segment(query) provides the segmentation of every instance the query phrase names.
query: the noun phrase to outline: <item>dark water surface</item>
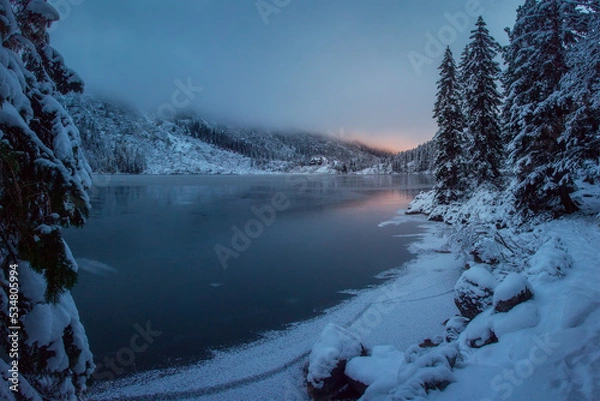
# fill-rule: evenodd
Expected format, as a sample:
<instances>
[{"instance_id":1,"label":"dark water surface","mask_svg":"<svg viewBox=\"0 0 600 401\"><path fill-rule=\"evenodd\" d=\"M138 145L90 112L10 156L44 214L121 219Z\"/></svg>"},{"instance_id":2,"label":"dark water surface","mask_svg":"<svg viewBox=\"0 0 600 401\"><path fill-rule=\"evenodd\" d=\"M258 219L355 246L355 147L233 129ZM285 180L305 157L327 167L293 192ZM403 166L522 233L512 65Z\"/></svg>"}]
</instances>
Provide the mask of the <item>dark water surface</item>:
<instances>
[{"instance_id":1,"label":"dark water surface","mask_svg":"<svg viewBox=\"0 0 600 401\"><path fill-rule=\"evenodd\" d=\"M67 231L65 235L75 256L80 262L80 280L73 292L97 362L103 364L104 358L111 357L126 371L179 364L207 357L210 349L218 349L254 339L262 332L281 328L290 323L312 317L349 297L340 290L360 289L380 282L374 276L383 271L399 266L411 258L406 248L412 239L393 235L419 233L419 228L414 223L378 228L380 222L390 219L417 194L431 185L430 177L411 176L104 176L96 179L100 185L92 193L92 214L85 229ZM148 324L155 333L140 334ZM221 249L223 264L214 250ZM262 223L255 213L262 210ZM250 236L239 234L247 229Z\"/></svg>"}]
</instances>

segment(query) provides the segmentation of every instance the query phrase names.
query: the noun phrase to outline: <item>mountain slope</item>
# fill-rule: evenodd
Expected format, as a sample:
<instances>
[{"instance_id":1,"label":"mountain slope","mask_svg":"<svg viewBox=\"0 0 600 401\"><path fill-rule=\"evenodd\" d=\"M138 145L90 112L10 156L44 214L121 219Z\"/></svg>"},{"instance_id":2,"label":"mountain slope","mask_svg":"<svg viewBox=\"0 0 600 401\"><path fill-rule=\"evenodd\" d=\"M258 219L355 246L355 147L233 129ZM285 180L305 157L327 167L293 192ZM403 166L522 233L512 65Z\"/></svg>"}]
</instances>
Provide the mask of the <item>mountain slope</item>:
<instances>
[{"instance_id":1,"label":"mountain slope","mask_svg":"<svg viewBox=\"0 0 600 401\"><path fill-rule=\"evenodd\" d=\"M90 96L70 95L63 99L82 135L82 145L94 172L101 173L190 174L235 174L282 173L391 173L392 154L371 148L362 144L348 143L329 136L302 132L289 133L211 125L201 118L193 117L181 117L170 121L144 115L129 107Z\"/></svg>"}]
</instances>

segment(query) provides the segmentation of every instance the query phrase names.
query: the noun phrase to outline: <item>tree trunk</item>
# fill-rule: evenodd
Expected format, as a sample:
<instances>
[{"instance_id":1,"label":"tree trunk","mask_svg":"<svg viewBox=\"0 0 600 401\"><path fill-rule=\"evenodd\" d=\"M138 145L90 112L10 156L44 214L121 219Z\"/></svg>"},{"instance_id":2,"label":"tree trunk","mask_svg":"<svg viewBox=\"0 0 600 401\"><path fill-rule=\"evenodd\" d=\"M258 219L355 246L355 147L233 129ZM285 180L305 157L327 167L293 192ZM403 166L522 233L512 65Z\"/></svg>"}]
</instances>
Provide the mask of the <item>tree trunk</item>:
<instances>
[{"instance_id":1,"label":"tree trunk","mask_svg":"<svg viewBox=\"0 0 600 401\"><path fill-rule=\"evenodd\" d=\"M570 196L568 187L564 186L562 186L561 185L559 194L561 202L565 210L565 213L570 214L576 212L580 210L579 208L571 198Z\"/></svg>"}]
</instances>

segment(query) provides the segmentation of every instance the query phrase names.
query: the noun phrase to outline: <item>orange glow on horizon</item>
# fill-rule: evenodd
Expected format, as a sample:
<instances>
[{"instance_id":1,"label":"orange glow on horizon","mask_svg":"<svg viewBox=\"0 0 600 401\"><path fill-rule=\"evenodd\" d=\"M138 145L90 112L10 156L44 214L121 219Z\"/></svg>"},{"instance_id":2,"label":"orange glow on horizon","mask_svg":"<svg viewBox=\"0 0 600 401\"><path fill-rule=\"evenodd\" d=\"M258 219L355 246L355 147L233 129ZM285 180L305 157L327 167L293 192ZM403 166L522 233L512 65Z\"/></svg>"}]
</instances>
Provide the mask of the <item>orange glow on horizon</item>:
<instances>
[{"instance_id":1,"label":"orange glow on horizon","mask_svg":"<svg viewBox=\"0 0 600 401\"><path fill-rule=\"evenodd\" d=\"M417 146L426 142L430 139L422 140L410 138L410 135L394 133L383 133L379 134L367 133L347 133L340 138L347 141L357 141L371 147L396 153L416 148Z\"/></svg>"}]
</instances>

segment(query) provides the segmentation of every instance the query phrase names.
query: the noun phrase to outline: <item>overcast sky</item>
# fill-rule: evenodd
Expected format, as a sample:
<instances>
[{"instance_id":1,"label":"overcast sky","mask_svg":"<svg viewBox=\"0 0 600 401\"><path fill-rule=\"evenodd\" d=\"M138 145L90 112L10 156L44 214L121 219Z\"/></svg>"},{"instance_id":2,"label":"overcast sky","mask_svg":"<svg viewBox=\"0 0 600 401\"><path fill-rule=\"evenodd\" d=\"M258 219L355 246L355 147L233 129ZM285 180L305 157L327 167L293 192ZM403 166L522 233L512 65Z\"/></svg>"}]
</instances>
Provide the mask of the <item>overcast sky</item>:
<instances>
[{"instance_id":1,"label":"overcast sky","mask_svg":"<svg viewBox=\"0 0 600 401\"><path fill-rule=\"evenodd\" d=\"M449 44L458 59L478 15L483 15L493 35L502 43L506 43L504 27L513 25L518 0L261 0L49 0L64 16L51 30L52 43L64 56L68 65L79 73L86 82L88 92L109 95L131 102L143 110L168 114L188 104L212 122L221 123L329 132L396 150L407 149L432 138L436 128L432 113L442 46Z\"/></svg>"}]
</instances>

